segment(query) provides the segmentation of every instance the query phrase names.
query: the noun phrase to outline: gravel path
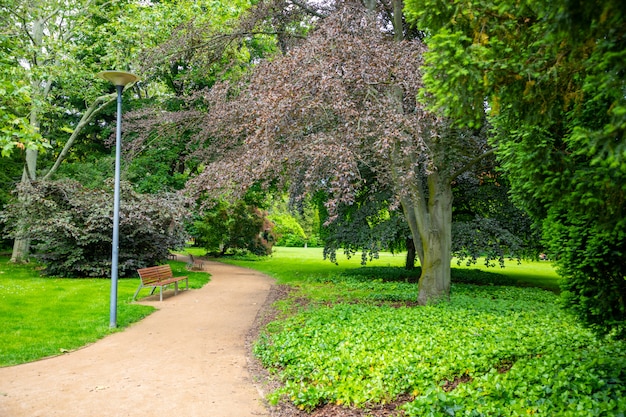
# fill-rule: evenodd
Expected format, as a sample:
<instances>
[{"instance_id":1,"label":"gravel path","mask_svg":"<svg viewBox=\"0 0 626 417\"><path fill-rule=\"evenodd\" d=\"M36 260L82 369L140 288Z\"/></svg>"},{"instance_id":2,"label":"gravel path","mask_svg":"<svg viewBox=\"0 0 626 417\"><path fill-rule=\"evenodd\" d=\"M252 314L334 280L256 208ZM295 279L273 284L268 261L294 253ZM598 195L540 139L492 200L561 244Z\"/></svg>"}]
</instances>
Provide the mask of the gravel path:
<instances>
[{"instance_id":1,"label":"gravel path","mask_svg":"<svg viewBox=\"0 0 626 417\"><path fill-rule=\"evenodd\" d=\"M212 262L205 262L205 269L212 274L211 281L201 289L181 292L176 296L167 290L162 304L155 295L140 302L156 306L159 310L122 332L111 335L85 348L60 356L18 366L0 368L0 417L104 417L164 416L187 417L203 416L229 417L270 416L248 369L246 338L272 287L272 279L256 271Z\"/></svg>"}]
</instances>

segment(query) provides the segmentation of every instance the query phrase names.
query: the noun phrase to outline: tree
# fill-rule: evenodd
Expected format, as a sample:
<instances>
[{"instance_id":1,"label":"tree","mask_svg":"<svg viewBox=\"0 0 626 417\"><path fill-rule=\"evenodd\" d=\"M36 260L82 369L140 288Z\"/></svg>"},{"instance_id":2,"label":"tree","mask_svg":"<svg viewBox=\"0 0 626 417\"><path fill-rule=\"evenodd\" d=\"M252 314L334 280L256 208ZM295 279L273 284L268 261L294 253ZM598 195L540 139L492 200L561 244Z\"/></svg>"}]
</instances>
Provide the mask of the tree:
<instances>
[{"instance_id":1,"label":"tree","mask_svg":"<svg viewBox=\"0 0 626 417\"><path fill-rule=\"evenodd\" d=\"M24 77L28 86L27 112L29 115L28 130L40 134L46 114L54 110L53 103L54 89L60 84L69 84L87 91L94 91L89 86L78 56L73 51L79 34L78 30L88 17L95 6L89 1L77 1L69 3L62 1L39 1L27 2L15 0L3 4L0 8L0 14L7 23L5 35L11 38L11 42L7 44L7 55L11 58L4 63ZM22 177L22 184L36 180L37 170L38 148L30 146L25 151L25 165ZM28 253L29 242L27 238L15 240L12 261L23 261ZM19 196L26 201L26 195ZM28 192L24 186L22 190Z\"/></svg>"},{"instance_id":2,"label":"tree","mask_svg":"<svg viewBox=\"0 0 626 417\"><path fill-rule=\"evenodd\" d=\"M484 158L470 170L453 180L452 242L451 251L459 262L476 263L480 256L488 266L495 266L496 262L503 268L507 258L537 257L541 249L539 235L533 227L531 219L526 213L514 206L508 194L510 190L507 178L499 171L493 155ZM377 256L379 250L407 251L406 269L414 269L416 255L410 230L401 212L388 210L394 195L378 183L374 193L366 184L357 194L354 204L338 206L336 219L325 227L326 242L325 253L334 262L336 251L342 249L349 256L361 251L362 263ZM367 175L367 184L374 184L375 178Z\"/></svg>"},{"instance_id":3,"label":"tree","mask_svg":"<svg viewBox=\"0 0 626 417\"><path fill-rule=\"evenodd\" d=\"M99 113L115 101L115 94L106 94L114 89L109 83L95 80L94 75L104 69L132 69L142 48L152 46L169 37L172 28L201 14L201 7L193 2L147 2L128 0L119 0L108 2L97 0L7 0L0 5L0 16L5 24L0 35L0 45L3 53L1 63L3 74L12 74L11 82L15 87L5 98L10 101L11 113L1 110L5 106L0 103L0 117L12 121L8 130L0 138L7 150L16 146L25 148L25 167L21 180L24 185L35 180L42 170L39 163L39 143L53 143L50 165L46 166L45 179L52 179L62 162L72 153L72 149ZM20 234L22 238L15 240L12 261L26 260L29 250L27 234ZM143 89L135 84L134 91L138 97L147 97L160 89ZM156 18L162 22L156 28L151 24ZM21 194L17 197L27 201L29 196ZM22 192L28 193L28 187L21 187ZM47 140L38 140L41 135Z\"/></svg>"},{"instance_id":4,"label":"tree","mask_svg":"<svg viewBox=\"0 0 626 417\"><path fill-rule=\"evenodd\" d=\"M516 2L456 1L447 3L431 0L407 0L407 13L413 22L432 33L428 40L430 50L426 57L425 80L430 105L465 123L475 123L487 102L496 134L493 143L499 147L498 156L510 179L516 201L543 224L545 240L564 280L564 300L584 321L601 331L626 336L626 274L623 266L626 262L626 223L623 211L626 188L626 82L623 75L626 70L626 8L621 1L585 2L574 0Z\"/></svg>"},{"instance_id":5,"label":"tree","mask_svg":"<svg viewBox=\"0 0 626 417\"><path fill-rule=\"evenodd\" d=\"M206 93L205 99L209 110L197 123L202 132L195 137L201 141L205 153L211 156L204 171L189 182L189 188L197 193L208 191L218 194L234 189L244 190L257 181L290 186L293 193L304 194L322 190L330 197L326 204L332 219L339 204L353 205L357 191L364 185L364 169L372 170L378 184L387 184L393 191L392 208L401 206L410 228L422 266L418 299L422 304L448 298L450 285L452 182L478 160L491 152L484 138L475 131L455 127L447 120L427 111L415 100L422 85L420 65L425 48L419 39L396 41L386 25L380 25L380 15L354 1L345 1L329 16L323 19L302 44L270 62L261 62L243 84L218 84ZM395 34L404 32L399 27Z\"/></svg>"}]
</instances>

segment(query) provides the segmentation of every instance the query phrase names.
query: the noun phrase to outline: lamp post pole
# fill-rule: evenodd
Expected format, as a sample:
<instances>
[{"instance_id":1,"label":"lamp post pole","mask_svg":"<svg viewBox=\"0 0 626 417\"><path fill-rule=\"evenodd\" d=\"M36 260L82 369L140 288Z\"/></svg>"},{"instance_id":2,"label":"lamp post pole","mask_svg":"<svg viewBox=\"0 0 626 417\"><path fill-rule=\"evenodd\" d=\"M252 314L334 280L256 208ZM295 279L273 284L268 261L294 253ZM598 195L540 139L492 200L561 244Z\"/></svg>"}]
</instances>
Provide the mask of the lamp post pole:
<instances>
[{"instance_id":1,"label":"lamp post pole","mask_svg":"<svg viewBox=\"0 0 626 417\"><path fill-rule=\"evenodd\" d=\"M110 308L110 327L113 328L117 327L117 293L118 275L119 269L118 265L119 251L119 221L120 199L120 182L121 136L122 110L122 95L124 88L128 83L137 81L139 78L133 74L125 72L113 71L106 71L96 74L101 78L111 81L115 85L117 92L117 113L116 136L115 161L114 196L113 221L112 244L111 279Z\"/></svg>"}]
</instances>

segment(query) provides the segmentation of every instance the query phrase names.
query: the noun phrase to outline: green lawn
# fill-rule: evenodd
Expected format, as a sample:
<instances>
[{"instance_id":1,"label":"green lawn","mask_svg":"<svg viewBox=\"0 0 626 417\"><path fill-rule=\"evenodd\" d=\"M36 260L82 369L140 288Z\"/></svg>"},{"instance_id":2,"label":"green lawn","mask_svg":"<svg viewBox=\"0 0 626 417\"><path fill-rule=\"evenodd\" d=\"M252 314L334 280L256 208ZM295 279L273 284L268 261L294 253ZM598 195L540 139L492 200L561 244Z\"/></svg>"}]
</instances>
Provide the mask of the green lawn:
<instances>
[{"instance_id":1,"label":"green lawn","mask_svg":"<svg viewBox=\"0 0 626 417\"><path fill-rule=\"evenodd\" d=\"M471 269L473 268L488 272L495 272L506 276L514 280L521 286L534 286L555 291L559 291L559 282L560 278L550 261L523 261L518 264L516 260L510 261L506 261L504 269L499 266L491 267L485 267L484 261L478 260L476 264L468 267L463 264L458 266L453 261L453 268L462 269Z\"/></svg>"},{"instance_id":2,"label":"green lawn","mask_svg":"<svg viewBox=\"0 0 626 417\"><path fill-rule=\"evenodd\" d=\"M362 268L360 255L348 259L342 254L337 253L338 265L323 260L323 252L321 248L297 248L275 247L273 256L268 258L257 258L253 260L249 258L236 259L226 258L219 260L225 262L249 267L260 270L279 279L283 283L296 282L307 276L329 276L343 273L358 268ZM559 278L550 261L524 261L520 264L515 261L506 261L504 269L499 266L493 267L487 267L481 259L475 264L468 266L464 264L458 265L454 259L451 264L454 271L478 270L506 276L521 285L528 285L558 291L559 285ZM377 259L367 262L366 268L403 268L405 261L405 253L393 254L386 252L382 252ZM201 249L198 254L202 254Z\"/></svg>"},{"instance_id":3,"label":"green lawn","mask_svg":"<svg viewBox=\"0 0 626 417\"><path fill-rule=\"evenodd\" d=\"M110 279L67 279L40 277L34 264L18 265L8 262L8 257L0 257L0 315L3 321L0 331L0 367L27 362L73 350L95 341L115 331L119 331L153 312L154 308L130 302L139 284L139 278L119 279L118 284L118 294L117 329L109 329L110 305ZM188 275L191 288L199 288L208 281L208 273L186 271L184 262L170 262L175 275ZM139 293L140 298L149 294L150 289L144 289Z\"/></svg>"}]
</instances>

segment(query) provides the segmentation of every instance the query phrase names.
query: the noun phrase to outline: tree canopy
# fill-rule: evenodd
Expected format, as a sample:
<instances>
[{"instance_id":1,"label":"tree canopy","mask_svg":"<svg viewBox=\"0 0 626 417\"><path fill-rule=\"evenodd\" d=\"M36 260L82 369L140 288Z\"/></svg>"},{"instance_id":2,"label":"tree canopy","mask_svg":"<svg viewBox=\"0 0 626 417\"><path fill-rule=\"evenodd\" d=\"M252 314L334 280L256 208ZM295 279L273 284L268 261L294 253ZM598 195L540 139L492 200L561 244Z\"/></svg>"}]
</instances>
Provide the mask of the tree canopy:
<instances>
[{"instance_id":1,"label":"tree canopy","mask_svg":"<svg viewBox=\"0 0 626 417\"><path fill-rule=\"evenodd\" d=\"M402 14L397 7L390 15L385 3L376 9L365 7L358 1L337 2L336 9L318 21L305 39L294 43L281 55L271 60L259 61L252 72L238 80L219 83L192 98L202 98L203 104L175 116L178 128L190 132L199 149L193 155L206 163L203 170L188 183L188 188L198 196L208 192L216 196L242 193L255 183L290 188L292 195L302 197L322 190L327 197L326 205L331 221L339 215L339 205L353 205L359 193L367 187L375 193L382 186L392 191L387 208L403 210L421 261L420 301L424 303L447 297L449 289L451 239L452 183L480 159L491 152L481 131L456 127L448 120L426 110L416 99L423 85L420 65L425 48L419 37L409 36L405 40L402 19L393 20L393 12Z\"/></svg>"},{"instance_id":2,"label":"tree canopy","mask_svg":"<svg viewBox=\"0 0 626 417\"><path fill-rule=\"evenodd\" d=\"M623 211L626 188L626 82L623 75L626 68L626 6L620 1L586 2L574 0L516 2L460 1L406 0L407 14L414 23L430 33L425 61L425 84L428 92L422 96L431 106L466 124L476 123L486 106L495 129L493 144L499 148L498 156L511 181L515 199L543 224L545 241L565 278L565 300L589 323L604 331L624 333L623 323L626 318L626 275L623 267L625 263L626 223Z\"/></svg>"}]
</instances>

